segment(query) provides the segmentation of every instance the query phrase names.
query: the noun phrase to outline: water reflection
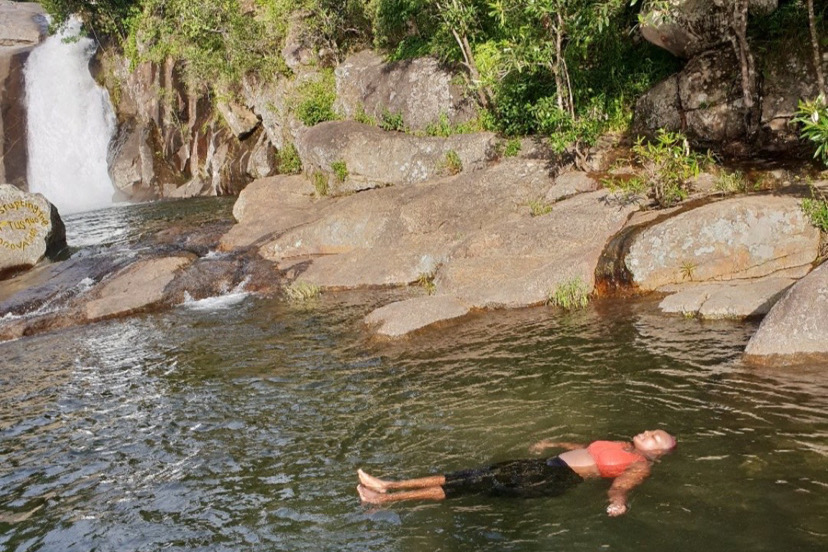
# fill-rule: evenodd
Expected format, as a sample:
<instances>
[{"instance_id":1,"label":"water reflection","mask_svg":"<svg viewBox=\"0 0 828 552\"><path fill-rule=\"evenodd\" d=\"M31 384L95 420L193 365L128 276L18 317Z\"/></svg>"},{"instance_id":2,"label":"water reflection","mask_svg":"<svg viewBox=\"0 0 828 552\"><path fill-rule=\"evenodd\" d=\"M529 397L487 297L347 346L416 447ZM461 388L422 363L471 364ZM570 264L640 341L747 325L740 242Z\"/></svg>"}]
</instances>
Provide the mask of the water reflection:
<instances>
[{"instance_id":1,"label":"water reflection","mask_svg":"<svg viewBox=\"0 0 828 552\"><path fill-rule=\"evenodd\" d=\"M397 342L375 340L361 327L364 314L390 297L370 294L325 295L310 308L248 297L231 308L208 310L176 309L166 314L105 323L0 346L11 368L0 373L0 545L7 550L496 550L697 549L700 541L709 550L822 550L827 541L828 379L817 366L803 372L761 371L741 365L739 357L751 328L658 316L647 302L604 302L572 315L545 308L477 316ZM594 437L624 438L651 425L669 427L680 436L679 450L656 466L653 477L634 493L630 515L613 521L603 513L606 485L589 481L560 498L517 501L465 498L442 504L403 504L387 510L359 506L354 489L357 466L391 477L411 476L528 455L527 446L541 437L584 441Z\"/></svg>"}]
</instances>

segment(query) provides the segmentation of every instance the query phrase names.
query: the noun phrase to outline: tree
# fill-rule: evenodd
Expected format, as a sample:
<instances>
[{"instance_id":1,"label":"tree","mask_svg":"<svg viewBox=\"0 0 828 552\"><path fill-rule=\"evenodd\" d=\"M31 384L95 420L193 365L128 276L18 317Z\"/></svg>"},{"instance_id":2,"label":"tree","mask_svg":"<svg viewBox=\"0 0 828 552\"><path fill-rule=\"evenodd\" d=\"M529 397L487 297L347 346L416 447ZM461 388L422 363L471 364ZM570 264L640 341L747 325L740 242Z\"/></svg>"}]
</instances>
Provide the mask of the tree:
<instances>
[{"instance_id":1,"label":"tree","mask_svg":"<svg viewBox=\"0 0 828 552\"><path fill-rule=\"evenodd\" d=\"M757 85L755 62L747 38L749 0L733 0L733 12L730 27L730 34L729 38L740 66L741 84L743 95L743 109L748 136L753 135L758 128L757 97L758 92Z\"/></svg>"},{"instance_id":2,"label":"tree","mask_svg":"<svg viewBox=\"0 0 828 552\"><path fill-rule=\"evenodd\" d=\"M817 78L819 93L823 103L827 101L826 94L826 89L825 78L822 66L822 58L821 54L814 7L814 0L807 0L807 4L809 24L813 54L814 64Z\"/></svg>"}]
</instances>

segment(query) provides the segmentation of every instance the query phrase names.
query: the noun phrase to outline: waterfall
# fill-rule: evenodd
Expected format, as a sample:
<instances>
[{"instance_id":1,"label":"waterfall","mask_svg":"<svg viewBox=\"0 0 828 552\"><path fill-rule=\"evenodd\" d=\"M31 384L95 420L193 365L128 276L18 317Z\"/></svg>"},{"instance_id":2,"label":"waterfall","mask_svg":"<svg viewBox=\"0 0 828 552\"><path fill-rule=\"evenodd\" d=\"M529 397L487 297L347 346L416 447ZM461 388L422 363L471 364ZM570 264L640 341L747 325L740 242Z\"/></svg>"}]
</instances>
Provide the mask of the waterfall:
<instances>
[{"instance_id":1,"label":"waterfall","mask_svg":"<svg viewBox=\"0 0 828 552\"><path fill-rule=\"evenodd\" d=\"M25 68L26 96L28 127L28 183L30 191L42 193L63 213L86 211L111 205L114 188L108 172L107 157L109 144L115 130L116 120L107 91L96 84L89 71L88 64L96 49L94 41L80 37L81 22L73 16L58 34L49 37L31 53Z\"/></svg>"}]
</instances>

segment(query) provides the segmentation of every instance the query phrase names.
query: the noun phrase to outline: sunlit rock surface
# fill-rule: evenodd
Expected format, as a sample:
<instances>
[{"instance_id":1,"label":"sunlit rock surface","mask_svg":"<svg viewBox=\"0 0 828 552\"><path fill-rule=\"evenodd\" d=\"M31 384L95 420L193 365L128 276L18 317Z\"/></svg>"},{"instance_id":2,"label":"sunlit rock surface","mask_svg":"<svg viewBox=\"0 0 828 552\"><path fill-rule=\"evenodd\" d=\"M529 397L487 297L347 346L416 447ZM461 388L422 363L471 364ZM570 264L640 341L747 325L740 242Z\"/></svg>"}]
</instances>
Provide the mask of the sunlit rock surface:
<instances>
[{"instance_id":1,"label":"sunlit rock surface","mask_svg":"<svg viewBox=\"0 0 828 552\"><path fill-rule=\"evenodd\" d=\"M631 247L625 261L636 285L643 290L654 290L666 285L688 282L743 280L770 276L789 277L800 277L807 273L819 253L819 231L810 224L800 207L798 199L772 196L748 196L722 201L688 211L654 225L640 233Z\"/></svg>"},{"instance_id":2,"label":"sunlit rock surface","mask_svg":"<svg viewBox=\"0 0 828 552\"><path fill-rule=\"evenodd\" d=\"M687 284L676 286L677 291L664 299L659 306L663 312L681 314L687 316L697 316L707 319L717 319L726 318L741 319L764 316L781 296L796 280L787 278L769 278L745 283L731 283Z\"/></svg>"},{"instance_id":3,"label":"sunlit rock surface","mask_svg":"<svg viewBox=\"0 0 828 552\"><path fill-rule=\"evenodd\" d=\"M0 277L7 276L17 271L28 269L34 266L45 257L56 258L66 247L65 228L56 208L42 195L23 192L13 186L6 184L0 184Z\"/></svg>"},{"instance_id":4,"label":"sunlit rock surface","mask_svg":"<svg viewBox=\"0 0 828 552\"><path fill-rule=\"evenodd\" d=\"M400 116L407 127L413 130L425 130L428 126L439 123L442 117L450 124L456 124L472 120L476 115L475 100L468 96L463 86L453 83L457 75L445 69L435 58L419 58L389 63L372 51L366 50L349 57L335 69L337 96L335 108L348 119L364 114L380 122L389 114Z\"/></svg>"},{"instance_id":5,"label":"sunlit rock surface","mask_svg":"<svg viewBox=\"0 0 828 552\"><path fill-rule=\"evenodd\" d=\"M115 274L102 285L95 293L96 298L88 302L85 307L86 318L92 320L127 314L150 306L161 301L164 295L164 289L175 277L176 272L193 261L188 257L164 257L140 261Z\"/></svg>"},{"instance_id":6,"label":"sunlit rock surface","mask_svg":"<svg viewBox=\"0 0 828 552\"><path fill-rule=\"evenodd\" d=\"M441 137L421 137L399 132L388 132L376 127L351 121L321 123L303 132L297 140L296 145L305 173L320 173L326 177L330 192L335 194L393 185L411 184L430 180L452 173L450 156L456 155L462 165L455 170L479 170L496 156L496 136L492 133L479 133ZM336 170L337 164L346 170L348 175L343 178Z\"/></svg>"},{"instance_id":7,"label":"sunlit rock surface","mask_svg":"<svg viewBox=\"0 0 828 552\"><path fill-rule=\"evenodd\" d=\"M764 359L773 361L785 356L782 360L795 361L799 358L810 355L828 356L828 263L824 263L807 276L795 284L771 310L763 320L759 328L748 344L745 351L748 357L760 362Z\"/></svg>"}]
</instances>

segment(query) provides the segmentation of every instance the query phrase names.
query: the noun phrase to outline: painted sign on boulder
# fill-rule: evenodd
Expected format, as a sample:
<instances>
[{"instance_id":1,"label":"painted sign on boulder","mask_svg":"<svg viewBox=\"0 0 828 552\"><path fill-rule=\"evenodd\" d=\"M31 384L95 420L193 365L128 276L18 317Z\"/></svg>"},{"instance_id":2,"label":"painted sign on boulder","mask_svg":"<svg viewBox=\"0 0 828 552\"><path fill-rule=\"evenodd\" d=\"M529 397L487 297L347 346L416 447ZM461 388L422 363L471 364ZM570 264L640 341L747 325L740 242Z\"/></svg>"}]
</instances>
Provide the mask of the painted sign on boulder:
<instances>
[{"instance_id":1,"label":"painted sign on boulder","mask_svg":"<svg viewBox=\"0 0 828 552\"><path fill-rule=\"evenodd\" d=\"M0 184L0 276L7 276L17 271L33 267L45 256L53 258L66 248L65 233L64 227L55 207L39 194L24 193L12 185Z\"/></svg>"}]
</instances>

